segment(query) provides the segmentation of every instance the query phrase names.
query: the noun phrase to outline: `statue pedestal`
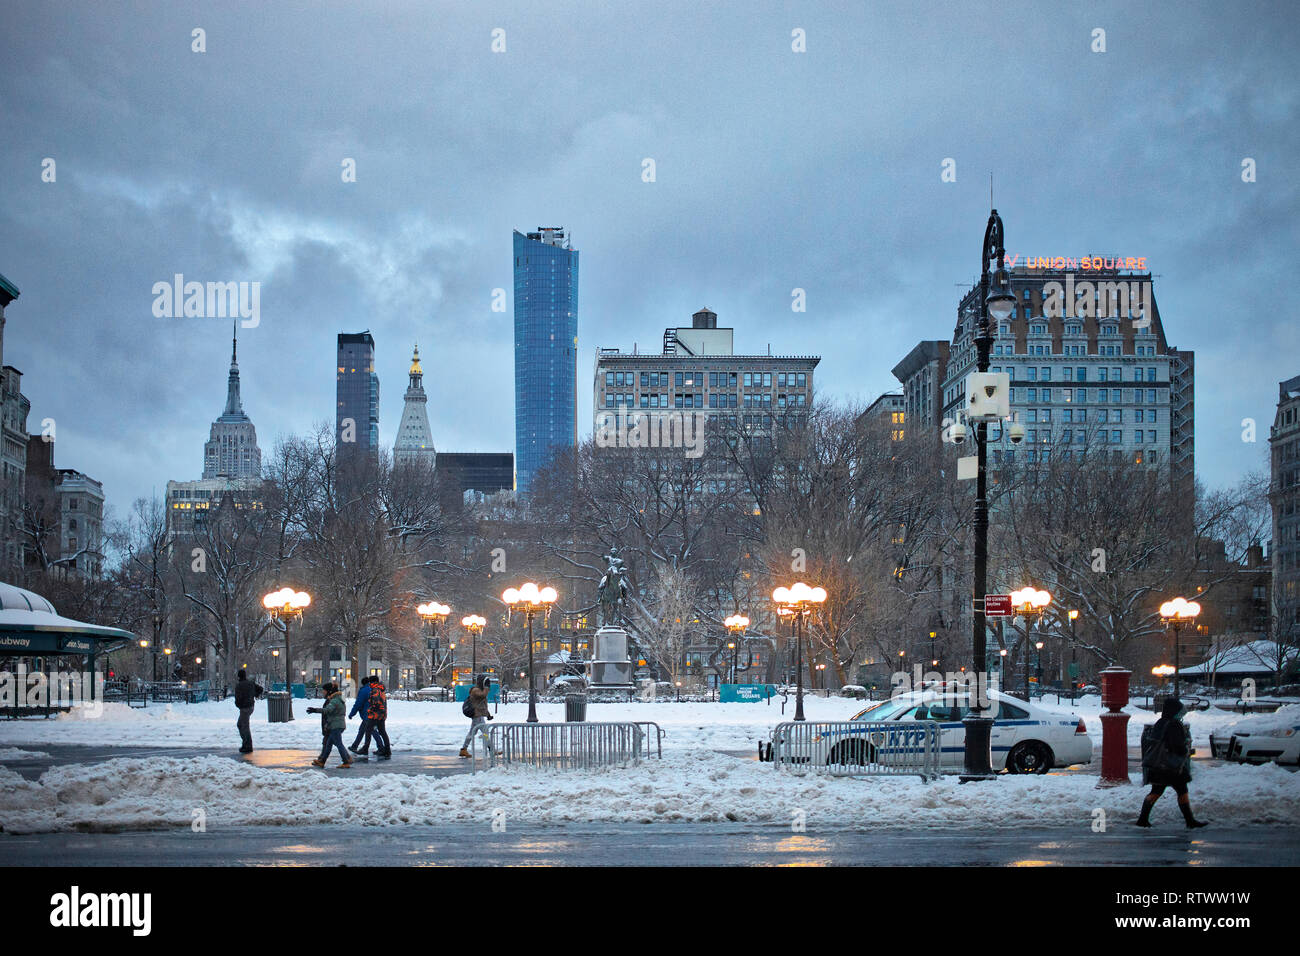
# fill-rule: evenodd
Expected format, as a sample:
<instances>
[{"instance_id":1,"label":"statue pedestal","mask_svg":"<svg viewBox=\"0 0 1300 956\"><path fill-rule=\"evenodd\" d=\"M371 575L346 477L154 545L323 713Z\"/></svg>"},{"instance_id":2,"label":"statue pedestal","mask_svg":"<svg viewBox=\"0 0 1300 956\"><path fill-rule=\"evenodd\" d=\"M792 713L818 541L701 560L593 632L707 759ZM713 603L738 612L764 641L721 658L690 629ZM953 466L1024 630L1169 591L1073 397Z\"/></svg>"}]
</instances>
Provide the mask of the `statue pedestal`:
<instances>
[{"instance_id":1,"label":"statue pedestal","mask_svg":"<svg viewBox=\"0 0 1300 956\"><path fill-rule=\"evenodd\" d=\"M607 625L600 628L594 634L593 656L589 666L589 689L596 691L629 691L634 688L632 663L628 656L628 632L620 627Z\"/></svg>"}]
</instances>

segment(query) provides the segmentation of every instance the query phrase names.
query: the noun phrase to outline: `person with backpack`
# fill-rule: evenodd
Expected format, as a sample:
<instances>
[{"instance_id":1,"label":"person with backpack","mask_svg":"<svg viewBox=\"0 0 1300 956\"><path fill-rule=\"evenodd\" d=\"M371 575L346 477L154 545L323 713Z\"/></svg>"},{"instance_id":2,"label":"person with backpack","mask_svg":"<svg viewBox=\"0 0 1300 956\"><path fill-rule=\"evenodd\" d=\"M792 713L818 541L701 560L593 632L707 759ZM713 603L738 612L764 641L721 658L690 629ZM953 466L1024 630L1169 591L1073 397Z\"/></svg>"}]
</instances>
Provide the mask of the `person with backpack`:
<instances>
[{"instance_id":1,"label":"person with backpack","mask_svg":"<svg viewBox=\"0 0 1300 956\"><path fill-rule=\"evenodd\" d=\"M237 674L238 680L234 691L235 704L239 713L236 725L241 737L240 753L245 754L253 752L253 744L251 734L250 720L256 699L263 695L263 689L260 685L248 680L245 669L240 669Z\"/></svg>"},{"instance_id":2,"label":"person with backpack","mask_svg":"<svg viewBox=\"0 0 1300 956\"><path fill-rule=\"evenodd\" d=\"M320 713L322 717L322 729L324 736L324 748L319 758L312 761L313 766L324 767L332 749L336 747L343 761L341 769L351 768L353 762L343 744L343 733L346 728L347 712L346 703L336 684L330 683L326 685L327 698L322 708L308 707L307 713Z\"/></svg>"},{"instance_id":3,"label":"person with backpack","mask_svg":"<svg viewBox=\"0 0 1300 956\"><path fill-rule=\"evenodd\" d=\"M487 722L493 719L488 708L488 697L489 679L483 674L476 678L474 687L470 689L462 706L463 715L471 718L471 725L458 755L463 758L472 757L468 749L476 733L481 733L488 752L492 752L488 733Z\"/></svg>"},{"instance_id":4,"label":"person with backpack","mask_svg":"<svg viewBox=\"0 0 1300 956\"><path fill-rule=\"evenodd\" d=\"M1168 787L1177 793L1177 801L1188 829L1203 828L1207 823L1195 819L1190 805L1188 785L1191 779L1191 732L1181 720L1186 711L1179 698L1171 697L1164 701L1160 719L1143 729L1141 742L1143 783L1151 786L1150 792L1144 799L1136 826L1151 828L1150 813L1156 802Z\"/></svg>"},{"instance_id":5,"label":"person with backpack","mask_svg":"<svg viewBox=\"0 0 1300 956\"><path fill-rule=\"evenodd\" d=\"M372 676L370 686L366 714L370 726L368 732L375 739L377 759L383 760L391 759L391 745L386 730L387 705L385 687L380 678Z\"/></svg>"},{"instance_id":6,"label":"person with backpack","mask_svg":"<svg viewBox=\"0 0 1300 956\"><path fill-rule=\"evenodd\" d=\"M352 718L360 714L361 722L355 741L348 748L354 755L368 759L368 754L371 738L371 727L367 712L369 698L371 691L371 685L375 678L371 676L367 676L362 679L360 687L348 717Z\"/></svg>"}]
</instances>

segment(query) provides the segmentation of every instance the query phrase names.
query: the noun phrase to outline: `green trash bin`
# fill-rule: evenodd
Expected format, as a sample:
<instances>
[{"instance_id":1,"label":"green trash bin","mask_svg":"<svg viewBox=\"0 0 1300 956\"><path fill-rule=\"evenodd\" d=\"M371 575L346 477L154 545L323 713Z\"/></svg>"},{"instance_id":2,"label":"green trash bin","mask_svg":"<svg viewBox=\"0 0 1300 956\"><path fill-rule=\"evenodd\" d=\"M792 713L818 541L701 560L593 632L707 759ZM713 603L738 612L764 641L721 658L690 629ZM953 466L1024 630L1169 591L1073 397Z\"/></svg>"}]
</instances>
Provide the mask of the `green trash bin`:
<instances>
[{"instance_id":1,"label":"green trash bin","mask_svg":"<svg viewBox=\"0 0 1300 956\"><path fill-rule=\"evenodd\" d=\"M574 693L565 696L565 722L585 722L587 701L587 695Z\"/></svg>"},{"instance_id":2,"label":"green trash bin","mask_svg":"<svg viewBox=\"0 0 1300 956\"><path fill-rule=\"evenodd\" d=\"M268 717L268 723L288 722L292 720L292 701L290 693L286 691L272 691L266 693Z\"/></svg>"}]
</instances>

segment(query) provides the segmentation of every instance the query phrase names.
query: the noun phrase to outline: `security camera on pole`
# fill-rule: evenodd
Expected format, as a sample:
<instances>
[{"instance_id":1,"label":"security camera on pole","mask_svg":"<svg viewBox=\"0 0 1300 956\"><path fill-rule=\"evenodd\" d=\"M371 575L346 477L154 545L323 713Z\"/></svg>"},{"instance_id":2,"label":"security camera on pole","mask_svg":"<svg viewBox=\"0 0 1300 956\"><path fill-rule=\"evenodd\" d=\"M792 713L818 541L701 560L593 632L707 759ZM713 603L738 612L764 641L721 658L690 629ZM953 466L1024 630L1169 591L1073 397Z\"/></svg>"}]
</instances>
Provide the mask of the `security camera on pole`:
<instances>
[{"instance_id":1,"label":"security camera on pole","mask_svg":"<svg viewBox=\"0 0 1300 956\"><path fill-rule=\"evenodd\" d=\"M1010 416L1010 376L1005 373L989 373L993 331L990 320L1001 322L1009 317L1016 302L1005 267L1005 246L1002 220L995 209L990 212L981 253L981 297L976 335L976 371L968 377L966 419L975 422L976 455L958 461L958 478L976 478L974 537L972 648L976 686L967 715L963 719L965 733L963 782L996 779L991 763L991 734L993 718L988 711L985 602L988 580L988 536L987 463L988 423ZM1015 441L1023 437L1023 431L1012 428L1007 435Z\"/></svg>"}]
</instances>

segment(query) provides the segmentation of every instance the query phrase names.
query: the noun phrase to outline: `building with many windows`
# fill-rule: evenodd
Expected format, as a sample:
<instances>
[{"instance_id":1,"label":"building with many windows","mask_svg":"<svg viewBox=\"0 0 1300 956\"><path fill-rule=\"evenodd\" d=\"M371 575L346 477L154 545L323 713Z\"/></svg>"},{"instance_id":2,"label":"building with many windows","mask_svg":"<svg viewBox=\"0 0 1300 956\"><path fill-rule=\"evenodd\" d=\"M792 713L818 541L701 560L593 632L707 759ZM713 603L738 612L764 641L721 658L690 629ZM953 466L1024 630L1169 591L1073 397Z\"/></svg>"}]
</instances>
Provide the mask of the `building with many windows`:
<instances>
[{"instance_id":1,"label":"building with many windows","mask_svg":"<svg viewBox=\"0 0 1300 956\"><path fill-rule=\"evenodd\" d=\"M1293 645L1300 641L1300 375L1279 383L1279 397L1270 437L1270 501L1272 512L1272 535L1271 558L1275 638L1279 643Z\"/></svg>"},{"instance_id":2,"label":"building with many windows","mask_svg":"<svg viewBox=\"0 0 1300 956\"><path fill-rule=\"evenodd\" d=\"M717 314L705 308L693 314L691 326L665 329L661 353L622 352L619 348L600 348L596 355L594 381L594 415L597 429L614 418L624 418L630 413L692 410L704 417L706 423L749 432L771 429L774 417L786 415L805 416L812 404L814 371L821 357L815 356L734 353L734 329L717 327Z\"/></svg>"},{"instance_id":3,"label":"building with many windows","mask_svg":"<svg viewBox=\"0 0 1300 956\"><path fill-rule=\"evenodd\" d=\"M527 494L535 473L549 462L557 449L577 446L577 363L579 252L573 248L563 228L541 227L535 232L513 234L514 275L515 457L518 489Z\"/></svg>"},{"instance_id":4,"label":"building with many windows","mask_svg":"<svg viewBox=\"0 0 1300 956\"><path fill-rule=\"evenodd\" d=\"M101 573L103 560L103 515L105 496L100 482L74 469L57 469L54 464L55 444L43 435L29 435L27 445L26 496L24 541L26 567L36 570L56 569L84 577L96 577Z\"/></svg>"},{"instance_id":5,"label":"building with many windows","mask_svg":"<svg viewBox=\"0 0 1300 956\"><path fill-rule=\"evenodd\" d=\"M905 441L907 429L906 399L903 392L890 392L882 395L872 402L861 415L858 420L860 426L877 430L882 436L888 434L889 440L894 442Z\"/></svg>"},{"instance_id":6,"label":"building with many windows","mask_svg":"<svg viewBox=\"0 0 1300 956\"><path fill-rule=\"evenodd\" d=\"M903 385L903 410L907 421L915 428L938 435L943 404L943 384L946 377L950 343L942 340L921 341L891 372Z\"/></svg>"},{"instance_id":7,"label":"building with many windows","mask_svg":"<svg viewBox=\"0 0 1300 956\"><path fill-rule=\"evenodd\" d=\"M376 456L379 448L379 379L374 366L375 354L374 339L368 331L360 333L339 333L337 339L336 409L336 439L342 448L351 445Z\"/></svg>"},{"instance_id":8,"label":"building with many windows","mask_svg":"<svg viewBox=\"0 0 1300 956\"><path fill-rule=\"evenodd\" d=\"M1020 267L1009 272L1017 304L1011 316L994 329L990 371L1010 374L1012 416L1027 428L1024 446L1015 449L992 427L991 466L1018 458L1030 464L1087 447L1167 471L1175 487L1190 492L1194 476L1194 354L1169 345L1155 299L1150 273L1115 268L1091 269L1085 273ZM978 282L961 300L941 392L940 424L958 419L967 402L965 384L976 363L975 335L982 307Z\"/></svg>"}]
</instances>

